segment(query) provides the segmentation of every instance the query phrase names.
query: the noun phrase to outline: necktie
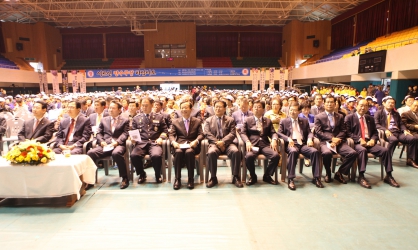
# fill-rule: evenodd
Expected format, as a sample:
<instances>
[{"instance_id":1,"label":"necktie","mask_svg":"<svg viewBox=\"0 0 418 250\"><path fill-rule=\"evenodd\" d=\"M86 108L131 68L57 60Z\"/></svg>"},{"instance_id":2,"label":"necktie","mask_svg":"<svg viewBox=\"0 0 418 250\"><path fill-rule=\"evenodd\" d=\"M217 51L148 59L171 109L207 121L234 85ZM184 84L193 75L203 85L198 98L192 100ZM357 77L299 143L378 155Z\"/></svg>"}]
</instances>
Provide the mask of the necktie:
<instances>
[{"instance_id":1,"label":"necktie","mask_svg":"<svg viewBox=\"0 0 418 250\"><path fill-rule=\"evenodd\" d=\"M257 130L260 131L260 135L261 137L263 132L262 123L262 118L259 118L256 123Z\"/></svg>"},{"instance_id":2,"label":"necktie","mask_svg":"<svg viewBox=\"0 0 418 250\"><path fill-rule=\"evenodd\" d=\"M100 124L102 117L103 114L98 114L97 117L96 122L96 126L98 126Z\"/></svg>"},{"instance_id":3,"label":"necktie","mask_svg":"<svg viewBox=\"0 0 418 250\"><path fill-rule=\"evenodd\" d=\"M293 120L293 127L292 125L293 133L293 138L295 138L296 139L298 144L301 145L302 145L302 138L301 134L297 125L297 120L295 120L297 119Z\"/></svg>"},{"instance_id":4,"label":"necktie","mask_svg":"<svg viewBox=\"0 0 418 250\"><path fill-rule=\"evenodd\" d=\"M40 120L37 120L37 118L35 124L33 128L33 133L35 131L40 122Z\"/></svg>"},{"instance_id":5,"label":"necktie","mask_svg":"<svg viewBox=\"0 0 418 250\"><path fill-rule=\"evenodd\" d=\"M114 131L116 126L117 120L117 118L113 118L112 127L111 125L112 130L112 134Z\"/></svg>"},{"instance_id":6,"label":"necktie","mask_svg":"<svg viewBox=\"0 0 418 250\"><path fill-rule=\"evenodd\" d=\"M188 133L189 129L189 122L187 119L183 122L185 123L186 132Z\"/></svg>"},{"instance_id":7,"label":"necktie","mask_svg":"<svg viewBox=\"0 0 418 250\"><path fill-rule=\"evenodd\" d=\"M222 139L223 138L222 127L222 123L221 125L222 121L221 118L218 117L217 121L218 129L218 139Z\"/></svg>"},{"instance_id":8,"label":"necktie","mask_svg":"<svg viewBox=\"0 0 418 250\"><path fill-rule=\"evenodd\" d=\"M362 139L365 140L365 127L364 122L364 118L363 116L361 117L360 118L361 134Z\"/></svg>"},{"instance_id":9,"label":"necktie","mask_svg":"<svg viewBox=\"0 0 418 250\"><path fill-rule=\"evenodd\" d=\"M71 119L71 123L67 134L66 137L66 139L64 145L67 145L68 142L71 134L72 134L74 129L75 121L74 119Z\"/></svg>"},{"instance_id":10,"label":"necktie","mask_svg":"<svg viewBox=\"0 0 418 250\"><path fill-rule=\"evenodd\" d=\"M387 129L389 129L391 120L391 115L390 111L387 115Z\"/></svg>"},{"instance_id":11,"label":"necktie","mask_svg":"<svg viewBox=\"0 0 418 250\"><path fill-rule=\"evenodd\" d=\"M329 113L328 116L330 123L331 128L334 129L334 128L335 124L334 126L333 114L331 113Z\"/></svg>"}]
</instances>

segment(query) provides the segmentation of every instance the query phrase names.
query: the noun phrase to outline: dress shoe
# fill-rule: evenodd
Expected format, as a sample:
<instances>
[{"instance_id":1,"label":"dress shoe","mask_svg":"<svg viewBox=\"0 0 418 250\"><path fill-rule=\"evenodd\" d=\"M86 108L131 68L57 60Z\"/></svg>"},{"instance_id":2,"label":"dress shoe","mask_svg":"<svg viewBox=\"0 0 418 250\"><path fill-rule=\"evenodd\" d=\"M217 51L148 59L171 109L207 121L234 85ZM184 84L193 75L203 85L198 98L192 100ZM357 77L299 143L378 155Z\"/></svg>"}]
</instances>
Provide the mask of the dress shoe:
<instances>
[{"instance_id":1,"label":"dress shoe","mask_svg":"<svg viewBox=\"0 0 418 250\"><path fill-rule=\"evenodd\" d=\"M212 177L209 181L206 186L207 188L211 188L215 186L217 183L218 185L218 182L217 177Z\"/></svg>"},{"instance_id":2,"label":"dress shoe","mask_svg":"<svg viewBox=\"0 0 418 250\"><path fill-rule=\"evenodd\" d=\"M127 178L123 178L121 183L120 185L120 189L124 189L128 187L129 187L129 179Z\"/></svg>"},{"instance_id":3,"label":"dress shoe","mask_svg":"<svg viewBox=\"0 0 418 250\"><path fill-rule=\"evenodd\" d=\"M324 178L324 180L326 183L330 183L334 181L333 180L330 175L326 175Z\"/></svg>"},{"instance_id":4,"label":"dress shoe","mask_svg":"<svg viewBox=\"0 0 418 250\"><path fill-rule=\"evenodd\" d=\"M324 188L324 187L320 179L321 178L314 178L312 181L312 183L316 185L316 187L320 188Z\"/></svg>"},{"instance_id":5,"label":"dress shoe","mask_svg":"<svg viewBox=\"0 0 418 250\"><path fill-rule=\"evenodd\" d=\"M87 184L87 186L85 188L86 191L94 187L94 185L92 184Z\"/></svg>"},{"instance_id":6,"label":"dress shoe","mask_svg":"<svg viewBox=\"0 0 418 250\"><path fill-rule=\"evenodd\" d=\"M156 182L157 183L162 183L162 177L160 176L155 176Z\"/></svg>"},{"instance_id":7,"label":"dress shoe","mask_svg":"<svg viewBox=\"0 0 418 250\"><path fill-rule=\"evenodd\" d=\"M343 184L347 184L347 183L343 176L340 172L336 172L334 178L335 179L341 183Z\"/></svg>"},{"instance_id":8,"label":"dress shoe","mask_svg":"<svg viewBox=\"0 0 418 250\"><path fill-rule=\"evenodd\" d=\"M253 184L257 183L257 177L255 174L253 177L252 175L246 183L247 186L253 185Z\"/></svg>"},{"instance_id":9,"label":"dress shoe","mask_svg":"<svg viewBox=\"0 0 418 250\"><path fill-rule=\"evenodd\" d=\"M145 182L147 177L145 173L144 175L140 175L138 179L138 182L136 183L141 184Z\"/></svg>"},{"instance_id":10,"label":"dress shoe","mask_svg":"<svg viewBox=\"0 0 418 250\"><path fill-rule=\"evenodd\" d=\"M399 188L400 186L392 176L387 176L384 178L384 182L390 185L390 186Z\"/></svg>"},{"instance_id":11,"label":"dress shoe","mask_svg":"<svg viewBox=\"0 0 418 250\"><path fill-rule=\"evenodd\" d=\"M263 176L263 181L270 184L275 185L277 184L276 181L275 181L270 177L272 176L266 175Z\"/></svg>"},{"instance_id":12,"label":"dress shoe","mask_svg":"<svg viewBox=\"0 0 418 250\"><path fill-rule=\"evenodd\" d=\"M232 183L237 187L240 188L244 187L243 186L243 185L240 180L239 177L235 176L234 175Z\"/></svg>"},{"instance_id":13,"label":"dress shoe","mask_svg":"<svg viewBox=\"0 0 418 250\"><path fill-rule=\"evenodd\" d=\"M173 185L173 189L175 190L179 190L181 187L181 183L180 179L175 179L175 181Z\"/></svg>"},{"instance_id":14,"label":"dress shoe","mask_svg":"<svg viewBox=\"0 0 418 250\"><path fill-rule=\"evenodd\" d=\"M371 185L369 183L366 178L362 177L359 177L358 180L358 182L360 185L361 186L368 189L371 189Z\"/></svg>"},{"instance_id":15,"label":"dress shoe","mask_svg":"<svg viewBox=\"0 0 418 250\"><path fill-rule=\"evenodd\" d=\"M188 181L187 188L191 190L192 189L194 189L194 179L189 179Z\"/></svg>"},{"instance_id":16,"label":"dress shoe","mask_svg":"<svg viewBox=\"0 0 418 250\"><path fill-rule=\"evenodd\" d=\"M415 167L413 168L418 168L418 166L412 159L408 159L407 161L407 165L410 166Z\"/></svg>"},{"instance_id":17,"label":"dress shoe","mask_svg":"<svg viewBox=\"0 0 418 250\"><path fill-rule=\"evenodd\" d=\"M296 187L293 179L289 179L288 182L288 188L293 191L297 190L296 189Z\"/></svg>"}]
</instances>

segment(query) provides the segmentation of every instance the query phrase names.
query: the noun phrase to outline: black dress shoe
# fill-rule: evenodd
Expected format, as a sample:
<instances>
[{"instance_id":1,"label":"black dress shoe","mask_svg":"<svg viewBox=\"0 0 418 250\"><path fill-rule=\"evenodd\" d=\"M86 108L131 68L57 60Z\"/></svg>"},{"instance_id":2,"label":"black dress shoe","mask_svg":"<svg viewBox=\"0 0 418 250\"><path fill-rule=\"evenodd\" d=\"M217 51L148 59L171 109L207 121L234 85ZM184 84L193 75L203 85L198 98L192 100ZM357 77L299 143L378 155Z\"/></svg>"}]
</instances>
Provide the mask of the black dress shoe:
<instances>
[{"instance_id":1,"label":"black dress shoe","mask_svg":"<svg viewBox=\"0 0 418 250\"><path fill-rule=\"evenodd\" d=\"M343 176L340 172L336 172L334 178L335 179L341 183L343 184L347 184L347 183Z\"/></svg>"},{"instance_id":2,"label":"black dress shoe","mask_svg":"<svg viewBox=\"0 0 418 250\"><path fill-rule=\"evenodd\" d=\"M270 184L275 185L277 184L276 181L275 181L270 177L272 176L266 175L263 176L263 181Z\"/></svg>"},{"instance_id":3,"label":"black dress shoe","mask_svg":"<svg viewBox=\"0 0 418 250\"><path fill-rule=\"evenodd\" d=\"M179 179L175 179L175 181L173 185L173 189L176 190L180 189L181 187L181 180Z\"/></svg>"},{"instance_id":4,"label":"black dress shoe","mask_svg":"<svg viewBox=\"0 0 418 250\"><path fill-rule=\"evenodd\" d=\"M324 180L326 183L330 183L334 181L333 180L330 175L326 175L324 178Z\"/></svg>"},{"instance_id":5,"label":"black dress shoe","mask_svg":"<svg viewBox=\"0 0 418 250\"><path fill-rule=\"evenodd\" d=\"M162 183L162 177L160 176L155 176L156 182L157 183Z\"/></svg>"},{"instance_id":6,"label":"black dress shoe","mask_svg":"<svg viewBox=\"0 0 418 250\"><path fill-rule=\"evenodd\" d=\"M288 182L288 188L293 191L297 190L296 189L296 187L293 179L289 179Z\"/></svg>"},{"instance_id":7,"label":"black dress shoe","mask_svg":"<svg viewBox=\"0 0 418 250\"><path fill-rule=\"evenodd\" d=\"M415 167L413 168L418 168L418 166L412 159L408 159L407 161L407 165L410 166Z\"/></svg>"},{"instance_id":8,"label":"black dress shoe","mask_svg":"<svg viewBox=\"0 0 418 250\"><path fill-rule=\"evenodd\" d=\"M369 183L366 178L362 177L359 177L358 180L358 182L360 185L361 186L368 189L371 189L371 185Z\"/></svg>"},{"instance_id":9,"label":"black dress shoe","mask_svg":"<svg viewBox=\"0 0 418 250\"><path fill-rule=\"evenodd\" d=\"M136 183L141 184L145 182L147 177L145 173L144 175L140 175L138 179L138 182Z\"/></svg>"},{"instance_id":10,"label":"black dress shoe","mask_svg":"<svg viewBox=\"0 0 418 250\"><path fill-rule=\"evenodd\" d=\"M189 179L188 181L187 188L191 190L192 189L194 189L194 179Z\"/></svg>"},{"instance_id":11,"label":"black dress shoe","mask_svg":"<svg viewBox=\"0 0 418 250\"><path fill-rule=\"evenodd\" d=\"M94 187L94 185L92 184L87 184L87 186L85 188L86 191Z\"/></svg>"},{"instance_id":12,"label":"black dress shoe","mask_svg":"<svg viewBox=\"0 0 418 250\"><path fill-rule=\"evenodd\" d=\"M384 178L384 182L390 185L390 186L399 188L400 186L392 176L387 176Z\"/></svg>"},{"instance_id":13,"label":"black dress shoe","mask_svg":"<svg viewBox=\"0 0 418 250\"><path fill-rule=\"evenodd\" d=\"M234 175L232 183L237 187L240 188L244 187L243 186L243 185L240 180L239 177L235 176Z\"/></svg>"},{"instance_id":14,"label":"black dress shoe","mask_svg":"<svg viewBox=\"0 0 418 250\"><path fill-rule=\"evenodd\" d=\"M320 179L321 178L314 178L312 181L312 183L316 185L316 187L320 188L324 188L324 187Z\"/></svg>"},{"instance_id":15,"label":"black dress shoe","mask_svg":"<svg viewBox=\"0 0 418 250\"><path fill-rule=\"evenodd\" d=\"M218 184L218 182L217 177L212 177L209 181L206 186L207 188L211 188Z\"/></svg>"},{"instance_id":16,"label":"black dress shoe","mask_svg":"<svg viewBox=\"0 0 418 250\"><path fill-rule=\"evenodd\" d=\"M127 178L123 178L121 183L120 185L120 189L124 189L128 187L129 187L129 179Z\"/></svg>"},{"instance_id":17,"label":"black dress shoe","mask_svg":"<svg viewBox=\"0 0 418 250\"><path fill-rule=\"evenodd\" d=\"M246 185L249 186L254 184L257 183L257 177L255 174L254 176L250 176L249 180L246 182Z\"/></svg>"}]
</instances>

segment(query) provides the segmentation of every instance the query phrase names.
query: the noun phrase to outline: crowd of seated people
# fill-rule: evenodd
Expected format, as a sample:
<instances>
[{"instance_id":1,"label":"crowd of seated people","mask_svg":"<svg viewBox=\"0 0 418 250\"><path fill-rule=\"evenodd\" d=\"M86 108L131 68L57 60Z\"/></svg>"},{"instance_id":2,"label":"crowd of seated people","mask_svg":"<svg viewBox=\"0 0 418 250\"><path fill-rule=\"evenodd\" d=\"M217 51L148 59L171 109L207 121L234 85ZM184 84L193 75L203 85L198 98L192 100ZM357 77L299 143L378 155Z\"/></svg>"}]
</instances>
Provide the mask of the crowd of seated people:
<instances>
[{"instance_id":1,"label":"crowd of seated people","mask_svg":"<svg viewBox=\"0 0 418 250\"><path fill-rule=\"evenodd\" d=\"M287 160L286 164L289 190L296 190L295 177L295 166L300 154L306 158L305 164L312 165L313 185L323 189L324 183L331 183L334 179L343 184L347 183L347 176L355 161L359 167L358 184L365 188L372 188L365 175L369 152L381 159L385 166L386 176L383 181L394 187L399 187L393 176L392 155L399 142L407 146L407 165L417 168L418 120L418 98L414 94L418 90L414 85L405 99L405 106L396 111L395 106L396 100L390 96L384 96L379 103L376 97L368 95L364 98L354 87L314 88L310 95L293 89L275 91L211 90L197 87L189 91L142 91L124 92L120 91L50 95L43 93L36 95L17 95L13 98L0 96L0 134L6 130L5 113L29 114L18 136L19 141L30 139L44 143L51 142L54 152L58 154L65 150L70 150L72 154L83 154L83 143L95 139L97 145L85 153L97 163L103 157L110 156L117 165L121 180L120 189L129 187L129 175L124 157L129 139L133 146L130 158L132 167L138 176L138 185L148 181L143 158L149 154L157 183L163 182L161 168L163 162L162 147L163 141L168 140L174 159L175 180L173 186L176 191L181 188L181 168L186 165L188 171L187 188L194 189L195 156L201 152L202 140L207 139L208 143L206 162L211 177L206 185L209 189L217 185L217 161L219 154L227 155L231 160L232 183L239 188L244 187L239 174L242 160L250 173L246 185L254 185L258 180L255 170L255 159L260 153L270 160L261 180L274 186L278 182L272 178L282 157L278 151L279 140L283 140ZM337 152L343 159L333 178L331 174L331 159ZM130 139L129 131L138 130L140 139ZM388 147L379 144L379 140L387 140ZM325 177L321 179L322 163L325 169ZM242 152L238 144L239 139L243 143ZM314 140L319 141L319 146L314 148ZM348 139L353 141L354 145L348 146ZM378 130L382 131L382 139Z\"/></svg>"}]
</instances>

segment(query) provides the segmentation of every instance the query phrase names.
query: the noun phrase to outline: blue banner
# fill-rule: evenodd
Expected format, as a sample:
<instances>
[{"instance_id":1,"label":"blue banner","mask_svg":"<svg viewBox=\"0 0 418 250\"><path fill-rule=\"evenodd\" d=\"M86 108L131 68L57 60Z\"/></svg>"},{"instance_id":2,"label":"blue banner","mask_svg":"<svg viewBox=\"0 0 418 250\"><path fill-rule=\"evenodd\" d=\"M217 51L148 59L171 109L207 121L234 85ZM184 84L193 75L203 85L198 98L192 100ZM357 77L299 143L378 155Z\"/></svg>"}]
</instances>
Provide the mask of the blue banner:
<instances>
[{"instance_id":1,"label":"blue banner","mask_svg":"<svg viewBox=\"0 0 418 250\"><path fill-rule=\"evenodd\" d=\"M249 68L172 68L168 69L110 69L90 70L86 70L87 78L108 78L131 77L154 77L177 76L249 76L250 72Z\"/></svg>"}]
</instances>

